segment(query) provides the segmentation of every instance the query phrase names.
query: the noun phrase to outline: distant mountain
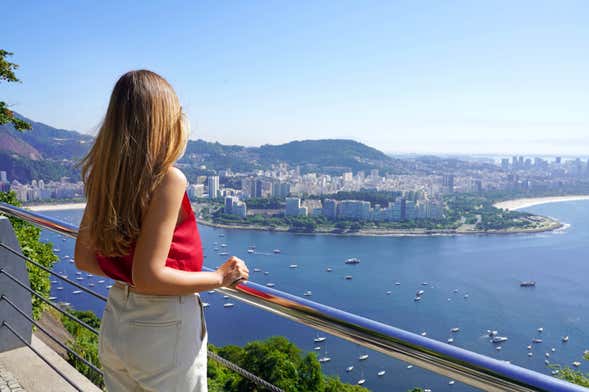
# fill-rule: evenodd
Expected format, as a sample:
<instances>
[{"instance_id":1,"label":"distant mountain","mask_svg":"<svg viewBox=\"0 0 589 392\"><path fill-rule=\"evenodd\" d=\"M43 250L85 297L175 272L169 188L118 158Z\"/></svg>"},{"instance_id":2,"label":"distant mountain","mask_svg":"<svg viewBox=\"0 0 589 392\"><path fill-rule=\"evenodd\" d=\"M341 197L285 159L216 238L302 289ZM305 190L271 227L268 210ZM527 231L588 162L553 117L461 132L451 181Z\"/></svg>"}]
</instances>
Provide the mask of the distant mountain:
<instances>
[{"instance_id":1,"label":"distant mountain","mask_svg":"<svg viewBox=\"0 0 589 392\"><path fill-rule=\"evenodd\" d=\"M216 170L230 168L234 170L243 171L266 168L273 164L283 162L292 167L299 165L303 172L317 171L337 174L348 170L359 171L357 170L384 169L388 171L403 172L403 164L401 160L395 159L378 150L353 140L339 139L323 139L321 140L312 140L294 141L279 145L265 145L258 147L247 147L206 142L202 140L190 141L183 162L204 165L209 169Z\"/></svg>"},{"instance_id":2,"label":"distant mountain","mask_svg":"<svg viewBox=\"0 0 589 392\"><path fill-rule=\"evenodd\" d=\"M32 129L27 131L22 132L16 131L12 125L6 124L0 126L0 150L11 154L15 154L33 160L49 159L58 160L77 160L85 155L93 141L93 137L74 131L59 129L52 127L42 123L33 121L17 113L16 116L21 119L28 122L32 125Z\"/></svg>"}]
</instances>

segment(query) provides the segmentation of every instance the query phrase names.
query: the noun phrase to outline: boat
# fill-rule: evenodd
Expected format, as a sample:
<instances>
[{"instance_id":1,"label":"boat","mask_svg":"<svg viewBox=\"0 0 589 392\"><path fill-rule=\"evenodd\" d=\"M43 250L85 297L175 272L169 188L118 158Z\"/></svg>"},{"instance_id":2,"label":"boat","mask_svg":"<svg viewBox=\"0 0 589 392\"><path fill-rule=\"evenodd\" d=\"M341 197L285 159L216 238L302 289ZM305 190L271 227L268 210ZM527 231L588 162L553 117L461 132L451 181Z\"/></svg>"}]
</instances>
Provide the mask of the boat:
<instances>
[{"instance_id":1,"label":"boat","mask_svg":"<svg viewBox=\"0 0 589 392\"><path fill-rule=\"evenodd\" d=\"M76 290L71 293L73 294L79 294L83 291L79 290Z\"/></svg>"},{"instance_id":2,"label":"boat","mask_svg":"<svg viewBox=\"0 0 589 392\"><path fill-rule=\"evenodd\" d=\"M447 383L450 385L454 385L455 383L455 381L453 380L451 380Z\"/></svg>"},{"instance_id":3,"label":"boat","mask_svg":"<svg viewBox=\"0 0 589 392\"><path fill-rule=\"evenodd\" d=\"M205 302L203 302L202 305L203 308L207 308L211 305L209 303Z\"/></svg>"},{"instance_id":4,"label":"boat","mask_svg":"<svg viewBox=\"0 0 589 392\"><path fill-rule=\"evenodd\" d=\"M54 284L58 283L58 281L56 280L51 280L51 283Z\"/></svg>"},{"instance_id":5,"label":"boat","mask_svg":"<svg viewBox=\"0 0 589 392\"><path fill-rule=\"evenodd\" d=\"M397 286L401 285L401 283L399 282L395 282L396 287Z\"/></svg>"},{"instance_id":6,"label":"boat","mask_svg":"<svg viewBox=\"0 0 589 392\"><path fill-rule=\"evenodd\" d=\"M564 343L568 342L569 338L569 336L563 336L562 338L562 342Z\"/></svg>"},{"instance_id":7,"label":"boat","mask_svg":"<svg viewBox=\"0 0 589 392\"><path fill-rule=\"evenodd\" d=\"M230 255L229 254L229 253L225 251L223 252L219 252L219 255L224 256Z\"/></svg>"},{"instance_id":8,"label":"boat","mask_svg":"<svg viewBox=\"0 0 589 392\"><path fill-rule=\"evenodd\" d=\"M492 338L492 343L499 343L504 342L508 340L508 338L503 336L496 336Z\"/></svg>"},{"instance_id":9,"label":"boat","mask_svg":"<svg viewBox=\"0 0 589 392\"><path fill-rule=\"evenodd\" d=\"M207 292L210 294L214 294L215 292L215 290L211 290Z\"/></svg>"},{"instance_id":10,"label":"boat","mask_svg":"<svg viewBox=\"0 0 589 392\"><path fill-rule=\"evenodd\" d=\"M332 272L332 268L331 267L327 267L329 268L326 268L326 272Z\"/></svg>"},{"instance_id":11,"label":"boat","mask_svg":"<svg viewBox=\"0 0 589 392\"><path fill-rule=\"evenodd\" d=\"M63 287L61 286L57 287L56 286L56 290L63 290Z\"/></svg>"},{"instance_id":12,"label":"boat","mask_svg":"<svg viewBox=\"0 0 589 392\"><path fill-rule=\"evenodd\" d=\"M346 275L345 278L347 280L351 280L352 278L352 276L350 275Z\"/></svg>"},{"instance_id":13,"label":"boat","mask_svg":"<svg viewBox=\"0 0 589 392\"><path fill-rule=\"evenodd\" d=\"M84 280L85 278L81 276L74 278L77 280Z\"/></svg>"},{"instance_id":14,"label":"boat","mask_svg":"<svg viewBox=\"0 0 589 392\"><path fill-rule=\"evenodd\" d=\"M447 343L452 344L454 341L454 339L452 338L448 338L447 341Z\"/></svg>"},{"instance_id":15,"label":"boat","mask_svg":"<svg viewBox=\"0 0 589 392\"><path fill-rule=\"evenodd\" d=\"M500 351L502 347L500 346L496 346L496 350L499 351Z\"/></svg>"},{"instance_id":16,"label":"boat","mask_svg":"<svg viewBox=\"0 0 589 392\"><path fill-rule=\"evenodd\" d=\"M543 331L543 327L541 327L536 330L540 333L544 332Z\"/></svg>"},{"instance_id":17,"label":"boat","mask_svg":"<svg viewBox=\"0 0 589 392\"><path fill-rule=\"evenodd\" d=\"M532 340L532 343L542 343L542 339L536 338Z\"/></svg>"},{"instance_id":18,"label":"boat","mask_svg":"<svg viewBox=\"0 0 589 392\"><path fill-rule=\"evenodd\" d=\"M354 368L354 366L349 366L346 368L346 372L351 372Z\"/></svg>"},{"instance_id":19,"label":"boat","mask_svg":"<svg viewBox=\"0 0 589 392\"><path fill-rule=\"evenodd\" d=\"M276 285L273 283L267 283L266 286L269 287L273 287Z\"/></svg>"},{"instance_id":20,"label":"boat","mask_svg":"<svg viewBox=\"0 0 589 392\"><path fill-rule=\"evenodd\" d=\"M391 295L392 293L392 291L388 290L386 291L386 295Z\"/></svg>"},{"instance_id":21,"label":"boat","mask_svg":"<svg viewBox=\"0 0 589 392\"><path fill-rule=\"evenodd\" d=\"M251 254L255 252L253 249L248 249L247 252Z\"/></svg>"},{"instance_id":22,"label":"boat","mask_svg":"<svg viewBox=\"0 0 589 392\"><path fill-rule=\"evenodd\" d=\"M417 302L421 300L421 297L420 296L416 296L414 299L415 302Z\"/></svg>"},{"instance_id":23,"label":"boat","mask_svg":"<svg viewBox=\"0 0 589 392\"><path fill-rule=\"evenodd\" d=\"M222 305L226 308L229 308L234 306L234 304L230 302L226 302L228 303L224 303L224 305Z\"/></svg>"},{"instance_id":24,"label":"boat","mask_svg":"<svg viewBox=\"0 0 589 392\"><path fill-rule=\"evenodd\" d=\"M298 268L298 265L296 264L292 264L288 266L290 267L288 268L294 269Z\"/></svg>"},{"instance_id":25,"label":"boat","mask_svg":"<svg viewBox=\"0 0 589 392\"><path fill-rule=\"evenodd\" d=\"M421 333L421 336L425 336L423 337L427 336L427 331L426 333L425 331Z\"/></svg>"},{"instance_id":26,"label":"boat","mask_svg":"<svg viewBox=\"0 0 589 392\"><path fill-rule=\"evenodd\" d=\"M528 352L527 356L528 355L530 357L534 356L533 355L533 353L532 352Z\"/></svg>"},{"instance_id":27,"label":"boat","mask_svg":"<svg viewBox=\"0 0 589 392\"><path fill-rule=\"evenodd\" d=\"M312 291L308 290L306 291L305 291L303 295L307 297L312 296Z\"/></svg>"},{"instance_id":28,"label":"boat","mask_svg":"<svg viewBox=\"0 0 589 392\"><path fill-rule=\"evenodd\" d=\"M51 296L47 298L52 301L58 298L54 296Z\"/></svg>"},{"instance_id":29,"label":"boat","mask_svg":"<svg viewBox=\"0 0 589 392\"><path fill-rule=\"evenodd\" d=\"M420 296L424 294L424 290L418 290L416 294L416 296Z\"/></svg>"},{"instance_id":30,"label":"boat","mask_svg":"<svg viewBox=\"0 0 589 392\"><path fill-rule=\"evenodd\" d=\"M75 272L76 275L80 275L83 273L80 271Z\"/></svg>"},{"instance_id":31,"label":"boat","mask_svg":"<svg viewBox=\"0 0 589 392\"><path fill-rule=\"evenodd\" d=\"M422 286L426 286L429 285L429 282L422 282L421 284Z\"/></svg>"},{"instance_id":32,"label":"boat","mask_svg":"<svg viewBox=\"0 0 589 392\"><path fill-rule=\"evenodd\" d=\"M497 335L498 333L498 331L496 330L487 330L488 336L492 337Z\"/></svg>"},{"instance_id":33,"label":"boat","mask_svg":"<svg viewBox=\"0 0 589 392\"><path fill-rule=\"evenodd\" d=\"M382 370L378 372L377 375L380 376L384 376L386 373L386 371L384 370Z\"/></svg>"},{"instance_id":34,"label":"boat","mask_svg":"<svg viewBox=\"0 0 589 392\"><path fill-rule=\"evenodd\" d=\"M469 298L469 294L465 294L464 297L464 299L468 299Z\"/></svg>"},{"instance_id":35,"label":"boat","mask_svg":"<svg viewBox=\"0 0 589 392\"><path fill-rule=\"evenodd\" d=\"M98 283L101 284L105 282L105 280L98 280Z\"/></svg>"},{"instance_id":36,"label":"boat","mask_svg":"<svg viewBox=\"0 0 589 392\"><path fill-rule=\"evenodd\" d=\"M455 333L460 331L460 328L456 327L455 327L451 329L451 332Z\"/></svg>"},{"instance_id":37,"label":"boat","mask_svg":"<svg viewBox=\"0 0 589 392\"><path fill-rule=\"evenodd\" d=\"M413 368L413 365L407 365L407 369L409 369Z\"/></svg>"},{"instance_id":38,"label":"boat","mask_svg":"<svg viewBox=\"0 0 589 392\"><path fill-rule=\"evenodd\" d=\"M360 263L360 259L356 258L347 258L349 259L345 260L345 264L358 264Z\"/></svg>"},{"instance_id":39,"label":"boat","mask_svg":"<svg viewBox=\"0 0 589 392\"><path fill-rule=\"evenodd\" d=\"M368 358L368 354L363 354L359 356L358 359L359 360L366 360Z\"/></svg>"},{"instance_id":40,"label":"boat","mask_svg":"<svg viewBox=\"0 0 589 392\"><path fill-rule=\"evenodd\" d=\"M321 363L325 363L330 361L331 359L330 357L324 356L319 358L318 357L318 361Z\"/></svg>"},{"instance_id":41,"label":"boat","mask_svg":"<svg viewBox=\"0 0 589 392\"><path fill-rule=\"evenodd\" d=\"M255 268L254 267L253 272L261 272L261 269L259 268Z\"/></svg>"},{"instance_id":42,"label":"boat","mask_svg":"<svg viewBox=\"0 0 589 392\"><path fill-rule=\"evenodd\" d=\"M112 289L112 285L107 285L106 288L110 289L111 287Z\"/></svg>"},{"instance_id":43,"label":"boat","mask_svg":"<svg viewBox=\"0 0 589 392\"><path fill-rule=\"evenodd\" d=\"M314 338L314 342L319 343L324 341L328 338L327 337L323 337L317 336L318 337Z\"/></svg>"},{"instance_id":44,"label":"boat","mask_svg":"<svg viewBox=\"0 0 589 392\"><path fill-rule=\"evenodd\" d=\"M524 281L520 282L520 287L535 287L536 283L535 281Z\"/></svg>"},{"instance_id":45,"label":"boat","mask_svg":"<svg viewBox=\"0 0 589 392\"><path fill-rule=\"evenodd\" d=\"M223 243L219 245L224 248L227 247L227 244Z\"/></svg>"},{"instance_id":46,"label":"boat","mask_svg":"<svg viewBox=\"0 0 589 392\"><path fill-rule=\"evenodd\" d=\"M574 361L573 363L572 361L572 365L576 367L578 367L582 364L578 361Z\"/></svg>"},{"instance_id":47,"label":"boat","mask_svg":"<svg viewBox=\"0 0 589 392\"><path fill-rule=\"evenodd\" d=\"M228 299L230 297L226 295L223 296L224 299Z\"/></svg>"},{"instance_id":48,"label":"boat","mask_svg":"<svg viewBox=\"0 0 589 392\"><path fill-rule=\"evenodd\" d=\"M550 357L550 353L546 352L545 355L545 357L548 357L546 358Z\"/></svg>"},{"instance_id":49,"label":"boat","mask_svg":"<svg viewBox=\"0 0 589 392\"><path fill-rule=\"evenodd\" d=\"M265 275L269 275L269 271L265 271L264 274Z\"/></svg>"},{"instance_id":50,"label":"boat","mask_svg":"<svg viewBox=\"0 0 589 392\"><path fill-rule=\"evenodd\" d=\"M89 287L93 287L96 285L93 283L89 283Z\"/></svg>"},{"instance_id":51,"label":"boat","mask_svg":"<svg viewBox=\"0 0 589 392\"><path fill-rule=\"evenodd\" d=\"M317 351L321 350L321 346L315 346L313 349Z\"/></svg>"},{"instance_id":52,"label":"boat","mask_svg":"<svg viewBox=\"0 0 589 392\"><path fill-rule=\"evenodd\" d=\"M61 251L60 250L59 248L55 248L54 247L53 252L57 253Z\"/></svg>"},{"instance_id":53,"label":"boat","mask_svg":"<svg viewBox=\"0 0 589 392\"><path fill-rule=\"evenodd\" d=\"M357 381L358 386L359 385L362 385L367 381L363 378Z\"/></svg>"},{"instance_id":54,"label":"boat","mask_svg":"<svg viewBox=\"0 0 589 392\"><path fill-rule=\"evenodd\" d=\"M274 248L273 253L278 254L281 252L280 249L275 249Z\"/></svg>"}]
</instances>

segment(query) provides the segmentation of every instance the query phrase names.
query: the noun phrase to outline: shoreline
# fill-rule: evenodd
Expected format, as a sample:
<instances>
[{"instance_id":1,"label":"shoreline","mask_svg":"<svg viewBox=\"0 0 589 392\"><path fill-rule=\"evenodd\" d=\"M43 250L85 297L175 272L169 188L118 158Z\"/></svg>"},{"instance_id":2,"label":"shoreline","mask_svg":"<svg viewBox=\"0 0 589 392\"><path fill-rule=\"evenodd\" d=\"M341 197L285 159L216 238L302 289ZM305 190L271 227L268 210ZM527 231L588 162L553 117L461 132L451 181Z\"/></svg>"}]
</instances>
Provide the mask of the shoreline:
<instances>
[{"instance_id":1,"label":"shoreline","mask_svg":"<svg viewBox=\"0 0 589 392\"><path fill-rule=\"evenodd\" d=\"M494 204L493 207L509 210L517 210L533 206L544 204L570 201L589 200L589 195L571 195L567 196L550 196L546 197L524 198L503 201Z\"/></svg>"},{"instance_id":2,"label":"shoreline","mask_svg":"<svg viewBox=\"0 0 589 392\"><path fill-rule=\"evenodd\" d=\"M417 229L410 230L396 229L382 229L384 230L372 229L362 230L355 232L345 232L341 233L329 231L299 232L289 231L287 227L272 228L263 226L253 226L231 225L216 223L199 218L196 223L211 227L233 230L253 230L269 232L286 233L305 235L316 235L380 237L423 237L446 236L479 235L501 235L524 234L532 234L558 230L564 228L564 224L551 218L546 217L542 217L547 225L544 227L525 229L517 229L495 230L484 231L478 230L463 230L455 229L439 230Z\"/></svg>"}]
</instances>

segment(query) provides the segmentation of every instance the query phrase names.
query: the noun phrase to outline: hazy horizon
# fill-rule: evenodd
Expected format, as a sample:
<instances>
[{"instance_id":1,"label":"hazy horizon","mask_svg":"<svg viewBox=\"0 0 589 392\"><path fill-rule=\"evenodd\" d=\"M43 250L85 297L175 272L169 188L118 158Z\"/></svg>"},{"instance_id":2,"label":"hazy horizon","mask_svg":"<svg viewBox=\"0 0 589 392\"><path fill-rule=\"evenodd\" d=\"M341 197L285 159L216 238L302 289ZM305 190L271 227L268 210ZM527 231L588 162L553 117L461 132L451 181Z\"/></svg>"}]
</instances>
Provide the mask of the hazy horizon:
<instances>
[{"instance_id":1,"label":"hazy horizon","mask_svg":"<svg viewBox=\"0 0 589 392\"><path fill-rule=\"evenodd\" d=\"M66 1L58 3L12 3L11 14L0 27L4 40L2 49L16 53L8 60L20 64L17 74L23 84L1 84L2 97L12 109L51 126L93 134L104 114L110 92L119 75L131 69L149 68L165 76L175 88L192 123L192 138L251 146L283 143L294 140L335 138L356 140L388 153L492 155L544 155L589 156L589 97L588 2L576 1L552 3L496 1L489 5L462 1L452 3L370 2L299 2L295 4L190 2L144 3L141 7L123 6L114 0L93 4ZM21 20L27 20L27 30L22 30Z\"/></svg>"}]
</instances>

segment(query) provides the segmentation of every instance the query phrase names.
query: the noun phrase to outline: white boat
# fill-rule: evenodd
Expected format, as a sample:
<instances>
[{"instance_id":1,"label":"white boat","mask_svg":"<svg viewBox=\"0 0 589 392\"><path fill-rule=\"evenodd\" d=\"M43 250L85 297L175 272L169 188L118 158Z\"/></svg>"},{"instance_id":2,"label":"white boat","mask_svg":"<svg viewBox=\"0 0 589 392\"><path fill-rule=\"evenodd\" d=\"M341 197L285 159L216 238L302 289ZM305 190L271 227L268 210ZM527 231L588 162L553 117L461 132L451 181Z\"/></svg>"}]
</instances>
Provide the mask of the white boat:
<instances>
[{"instance_id":1,"label":"white boat","mask_svg":"<svg viewBox=\"0 0 589 392\"><path fill-rule=\"evenodd\" d=\"M326 272L331 272L333 269L331 267L327 267L329 268L326 268Z\"/></svg>"},{"instance_id":2,"label":"white boat","mask_svg":"<svg viewBox=\"0 0 589 392\"><path fill-rule=\"evenodd\" d=\"M73 264L74 262L75 264L75 260L74 259L70 259L69 262Z\"/></svg>"},{"instance_id":3,"label":"white boat","mask_svg":"<svg viewBox=\"0 0 589 392\"><path fill-rule=\"evenodd\" d=\"M105 280L101 280L103 279L97 281L99 282L97 283L101 284L105 282Z\"/></svg>"},{"instance_id":4,"label":"white boat","mask_svg":"<svg viewBox=\"0 0 589 392\"><path fill-rule=\"evenodd\" d=\"M247 252L251 254L255 252L253 249L248 249Z\"/></svg>"},{"instance_id":5,"label":"white boat","mask_svg":"<svg viewBox=\"0 0 589 392\"><path fill-rule=\"evenodd\" d=\"M306 291L305 291L303 295L307 297L313 296L312 295L312 291L308 290Z\"/></svg>"},{"instance_id":6,"label":"white boat","mask_svg":"<svg viewBox=\"0 0 589 392\"><path fill-rule=\"evenodd\" d=\"M421 300L421 297L417 296L414 298L414 302L415 300L416 302Z\"/></svg>"},{"instance_id":7,"label":"white boat","mask_svg":"<svg viewBox=\"0 0 589 392\"><path fill-rule=\"evenodd\" d=\"M540 333L544 332L543 331L543 327L541 327L536 330Z\"/></svg>"},{"instance_id":8,"label":"white boat","mask_svg":"<svg viewBox=\"0 0 589 392\"><path fill-rule=\"evenodd\" d=\"M96 285L93 283L89 283L89 287L93 287Z\"/></svg>"},{"instance_id":9,"label":"white boat","mask_svg":"<svg viewBox=\"0 0 589 392\"><path fill-rule=\"evenodd\" d=\"M377 375L380 376L384 376L386 373L386 371L384 370L382 370L378 372Z\"/></svg>"},{"instance_id":10,"label":"white boat","mask_svg":"<svg viewBox=\"0 0 589 392\"><path fill-rule=\"evenodd\" d=\"M58 298L54 296L51 296L47 298L52 301Z\"/></svg>"},{"instance_id":11,"label":"white boat","mask_svg":"<svg viewBox=\"0 0 589 392\"><path fill-rule=\"evenodd\" d=\"M447 383L450 385L454 385L455 383L455 381L453 380L451 380Z\"/></svg>"},{"instance_id":12,"label":"white boat","mask_svg":"<svg viewBox=\"0 0 589 392\"><path fill-rule=\"evenodd\" d=\"M413 365L407 365L407 369L409 369L413 368Z\"/></svg>"},{"instance_id":13,"label":"white boat","mask_svg":"<svg viewBox=\"0 0 589 392\"><path fill-rule=\"evenodd\" d=\"M290 267L288 268L294 269L298 268L298 265L296 264L292 264L288 266Z\"/></svg>"},{"instance_id":14,"label":"white boat","mask_svg":"<svg viewBox=\"0 0 589 392\"><path fill-rule=\"evenodd\" d=\"M77 275L81 275L83 273L81 271L77 271L75 274Z\"/></svg>"},{"instance_id":15,"label":"white boat","mask_svg":"<svg viewBox=\"0 0 589 392\"><path fill-rule=\"evenodd\" d=\"M448 338L447 340L447 344L448 343L450 344L454 342L454 339L452 338Z\"/></svg>"},{"instance_id":16,"label":"white boat","mask_svg":"<svg viewBox=\"0 0 589 392\"><path fill-rule=\"evenodd\" d=\"M352 276L350 275L346 275L345 278L347 280L351 280L352 278Z\"/></svg>"},{"instance_id":17,"label":"white boat","mask_svg":"<svg viewBox=\"0 0 589 392\"><path fill-rule=\"evenodd\" d=\"M424 294L424 290L418 290L416 294L416 296L420 296Z\"/></svg>"},{"instance_id":18,"label":"white boat","mask_svg":"<svg viewBox=\"0 0 589 392\"><path fill-rule=\"evenodd\" d=\"M111 287L112 289L112 285L107 285L106 288L110 289Z\"/></svg>"},{"instance_id":19,"label":"white boat","mask_svg":"<svg viewBox=\"0 0 589 392\"><path fill-rule=\"evenodd\" d=\"M318 337L314 338L314 342L319 343L324 341L328 338L327 337L323 337L317 336Z\"/></svg>"},{"instance_id":20,"label":"white boat","mask_svg":"<svg viewBox=\"0 0 589 392\"><path fill-rule=\"evenodd\" d=\"M346 372L351 372L354 368L354 366L349 366L346 368Z\"/></svg>"},{"instance_id":21,"label":"white boat","mask_svg":"<svg viewBox=\"0 0 589 392\"><path fill-rule=\"evenodd\" d=\"M211 290L207 292L210 294L214 294L215 292L215 290Z\"/></svg>"},{"instance_id":22,"label":"white boat","mask_svg":"<svg viewBox=\"0 0 589 392\"><path fill-rule=\"evenodd\" d=\"M395 282L396 287L397 286L401 285L401 283L399 282Z\"/></svg>"},{"instance_id":23,"label":"white boat","mask_svg":"<svg viewBox=\"0 0 589 392\"><path fill-rule=\"evenodd\" d=\"M578 361L574 361L573 363L572 361L572 365L576 367L578 367L582 364Z\"/></svg>"},{"instance_id":24,"label":"white boat","mask_svg":"<svg viewBox=\"0 0 589 392\"><path fill-rule=\"evenodd\" d=\"M60 250L59 248L54 248L53 251L57 253L61 251Z\"/></svg>"},{"instance_id":25,"label":"white boat","mask_svg":"<svg viewBox=\"0 0 589 392\"><path fill-rule=\"evenodd\" d=\"M532 340L532 343L542 343L542 339L536 338Z\"/></svg>"},{"instance_id":26,"label":"white boat","mask_svg":"<svg viewBox=\"0 0 589 392\"><path fill-rule=\"evenodd\" d=\"M224 299L228 299L230 297L226 295L223 296Z\"/></svg>"},{"instance_id":27,"label":"white boat","mask_svg":"<svg viewBox=\"0 0 589 392\"><path fill-rule=\"evenodd\" d=\"M358 386L359 385L363 385L366 381L365 379L361 379L357 381Z\"/></svg>"},{"instance_id":28,"label":"white boat","mask_svg":"<svg viewBox=\"0 0 589 392\"><path fill-rule=\"evenodd\" d=\"M207 308L211 305L209 303L205 302L202 303L203 308Z\"/></svg>"},{"instance_id":29,"label":"white boat","mask_svg":"<svg viewBox=\"0 0 589 392\"><path fill-rule=\"evenodd\" d=\"M360 259L356 258L348 258L345 262L345 264L358 264L360 263Z\"/></svg>"},{"instance_id":30,"label":"white boat","mask_svg":"<svg viewBox=\"0 0 589 392\"><path fill-rule=\"evenodd\" d=\"M464 297L464 299L468 299L469 298L469 294L465 294Z\"/></svg>"},{"instance_id":31,"label":"white boat","mask_svg":"<svg viewBox=\"0 0 589 392\"><path fill-rule=\"evenodd\" d=\"M421 336L425 336L423 337L427 336L427 331L426 333L425 331L421 333Z\"/></svg>"},{"instance_id":32,"label":"white boat","mask_svg":"<svg viewBox=\"0 0 589 392\"><path fill-rule=\"evenodd\" d=\"M84 280L85 278L81 276L74 278L77 280Z\"/></svg>"},{"instance_id":33,"label":"white boat","mask_svg":"<svg viewBox=\"0 0 589 392\"><path fill-rule=\"evenodd\" d=\"M568 342L569 338L569 336L566 336L562 337L562 342L565 343L563 342Z\"/></svg>"},{"instance_id":34,"label":"white boat","mask_svg":"<svg viewBox=\"0 0 589 392\"><path fill-rule=\"evenodd\" d=\"M63 290L63 287L61 286L57 287L56 286L56 290Z\"/></svg>"},{"instance_id":35,"label":"white boat","mask_svg":"<svg viewBox=\"0 0 589 392\"><path fill-rule=\"evenodd\" d=\"M278 254L281 252L280 249L275 249L274 248L273 253Z\"/></svg>"},{"instance_id":36,"label":"white boat","mask_svg":"<svg viewBox=\"0 0 589 392\"><path fill-rule=\"evenodd\" d=\"M51 283L54 284L58 283L58 281L56 280L51 280Z\"/></svg>"},{"instance_id":37,"label":"white boat","mask_svg":"<svg viewBox=\"0 0 589 392\"><path fill-rule=\"evenodd\" d=\"M273 283L267 283L266 286L269 287L273 287L276 285Z\"/></svg>"},{"instance_id":38,"label":"white boat","mask_svg":"<svg viewBox=\"0 0 589 392\"><path fill-rule=\"evenodd\" d=\"M392 291L388 290L386 291L386 295L391 295Z\"/></svg>"},{"instance_id":39,"label":"white boat","mask_svg":"<svg viewBox=\"0 0 589 392\"><path fill-rule=\"evenodd\" d=\"M313 348L316 352L317 351L321 350L321 346L316 346Z\"/></svg>"},{"instance_id":40,"label":"white boat","mask_svg":"<svg viewBox=\"0 0 589 392\"><path fill-rule=\"evenodd\" d=\"M366 360L368 358L368 354L362 354L364 355L360 355L358 358L358 360Z\"/></svg>"},{"instance_id":41,"label":"white boat","mask_svg":"<svg viewBox=\"0 0 589 392\"><path fill-rule=\"evenodd\" d=\"M79 294L83 291L79 290L76 290L71 293L73 294Z\"/></svg>"},{"instance_id":42,"label":"white boat","mask_svg":"<svg viewBox=\"0 0 589 392\"><path fill-rule=\"evenodd\" d=\"M264 271L264 275L269 275L269 271Z\"/></svg>"},{"instance_id":43,"label":"white boat","mask_svg":"<svg viewBox=\"0 0 589 392\"><path fill-rule=\"evenodd\" d=\"M426 286L430 284L427 282L424 282L420 283L424 286Z\"/></svg>"},{"instance_id":44,"label":"white boat","mask_svg":"<svg viewBox=\"0 0 589 392\"><path fill-rule=\"evenodd\" d=\"M508 338L503 336L496 336L492 338L492 342L495 343L499 343L504 342L508 340Z\"/></svg>"},{"instance_id":45,"label":"white boat","mask_svg":"<svg viewBox=\"0 0 589 392\"><path fill-rule=\"evenodd\" d=\"M226 308L229 308L234 306L234 304L230 302L226 302L228 303L224 303L224 305L222 305Z\"/></svg>"},{"instance_id":46,"label":"white boat","mask_svg":"<svg viewBox=\"0 0 589 392\"><path fill-rule=\"evenodd\" d=\"M456 333L460 331L460 328L457 327L453 327L451 330L451 332Z\"/></svg>"},{"instance_id":47,"label":"white boat","mask_svg":"<svg viewBox=\"0 0 589 392\"><path fill-rule=\"evenodd\" d=\"M261 272L261 269L259 268L255 268L254 267L253 272Z\"/></svg>"},{"instance_id":48,"label":"white boat","mask_svg":"<svg viewBox=\"0 0 589 392\"><path fill-rule=\"evenodd\" d=\"M330 357L324 356L319 358L318 357L318 361L321 363L325 363L330 361L331 359Z\"/></svg>"},{"instance_id":49,"label":"white boat","mask_svg":"<svg viewBox=\"0 0 589 392\"><path fill-rule=\"evenodd\" d=\"M496 350L499 351L500 351L502 347L500 346L496 346Z\"/></svg>"},{"instance_id":50,"label":"white boat","mask_svg":"<svg viewBox=\"0 0 589 392\"><path fill-rule=\"evenodd\" d=\"M226 256L230 253L223 251L225 252L219 252L219 255L224 256Z\"/></svg>"},{"instance_id":51,"label":"white boat","mask_svg":"<svg viewBox=\"0 0 589 392\"><path fill-rule=\"evenodd\" d=\"M219 245L224 248L227 247L227 244L223 243Z\"/></svg>"},{"instance_id":52,"label":"white boat","mask_svg":"<svg viewBox=\"0 0 589 392\"><path fill-rule=\"evenodd\" d=\"M498 331L496 330L487 330L488 335L491 337L496 336L498 333Z\"/></svg>"}]
</instances>

